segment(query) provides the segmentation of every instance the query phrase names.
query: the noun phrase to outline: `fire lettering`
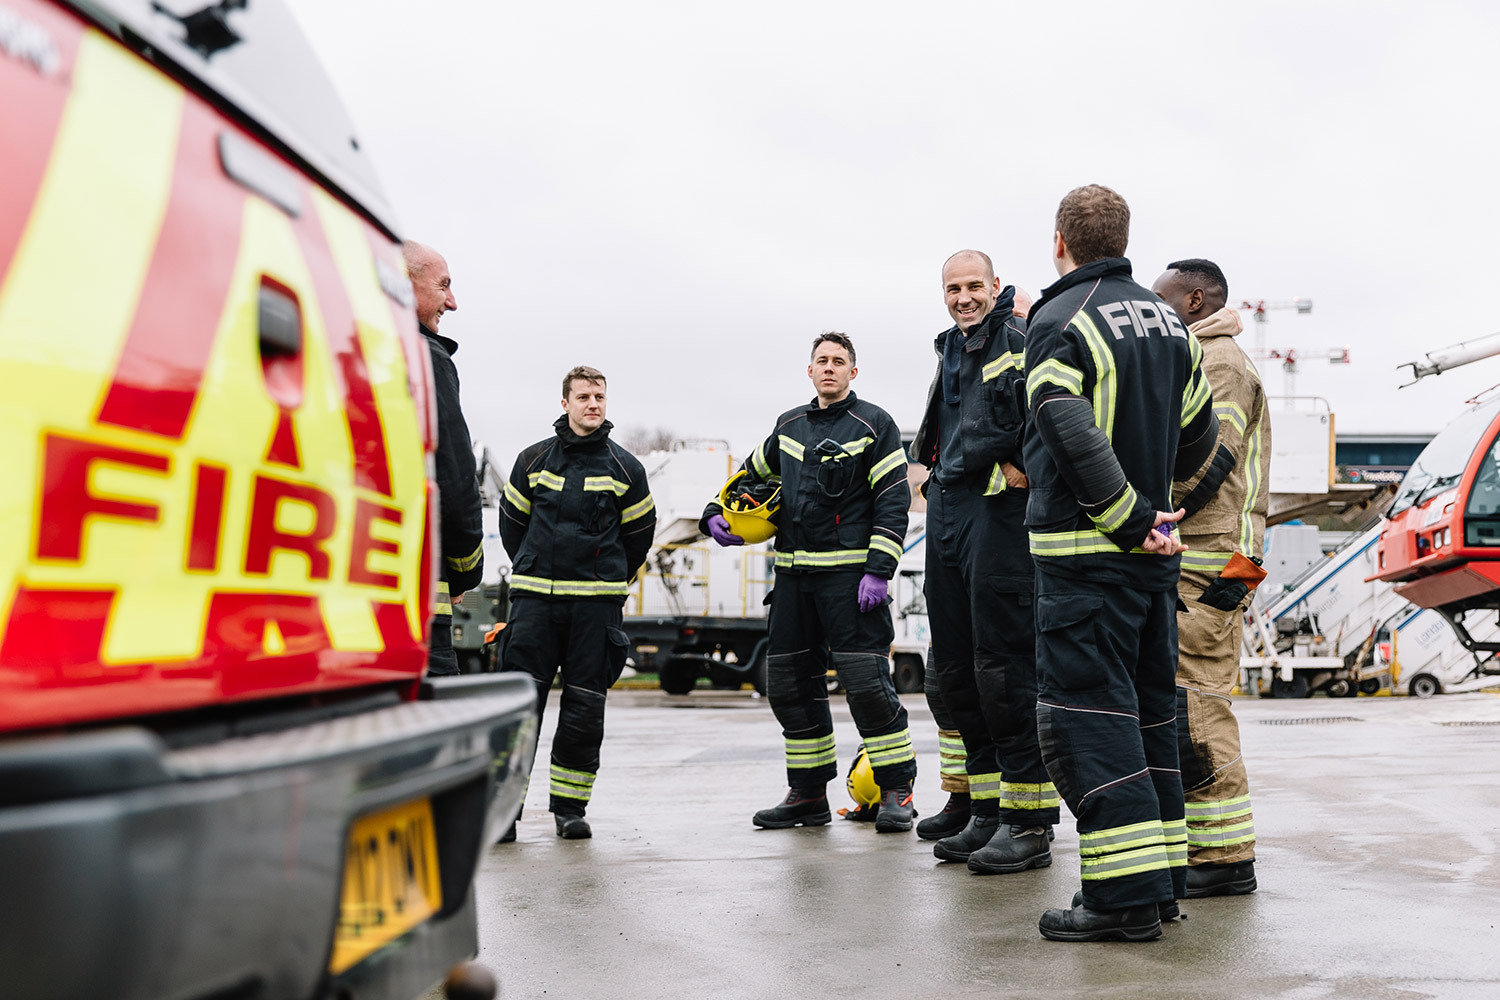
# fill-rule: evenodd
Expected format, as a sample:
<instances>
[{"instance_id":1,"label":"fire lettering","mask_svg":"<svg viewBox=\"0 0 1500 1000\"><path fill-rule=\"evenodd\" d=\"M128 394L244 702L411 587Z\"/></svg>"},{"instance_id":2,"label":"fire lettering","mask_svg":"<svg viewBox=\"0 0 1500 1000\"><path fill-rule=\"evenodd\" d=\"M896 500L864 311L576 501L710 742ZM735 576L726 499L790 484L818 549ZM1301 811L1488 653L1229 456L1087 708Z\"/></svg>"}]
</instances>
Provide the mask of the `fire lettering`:
<instances>
[{"instance_id":1,"label":"fire lettering","mask_svg":"<svg viewBox=\"0 0 1500 1000\"><path fill-rule=\"evenodd\" d=\"M308 580L328 580L331 574L331 558L322 547L335 530L336 512L334 497L314 487L275 479L257 474L255 478L243 571L252 574L269 575L272 555L278 550L301 553L308 560ZM279 527L278 516L283 501L303 504L312 511L314 517L312 527L304 533L289 532Z\"/></svg>"},{"instance_id":2,"label":"fire lettering","mask_svg":"<svg viewBox=\"0 0 1500 1000\"><path fill-rule=\"evenodd\" d=\"M400 546L398 542L374 537L371 530L374 521L379 521L397 526L402 524L403 514L400 509L379 504L360 498L356 503L353 537L348 577L350 582L392 589L399 588L400 577L395 574L376 571L369 568L368 562L371 552L399 554Z\"/></svg>"},{"instance_id":3,"label":"fire lettering","mask_svg":"<svg viewBox=\"0 0 1500 1000\"><path fill-rule=\"evenodd\" d=\"M91 516L155 524L160 520L161 512L157 504L144 500L104 496L93 493L90 487L91 469L98 463L144 470L161 476L170 472L170 456L104 445L49 432L43 442L43 483L35 546L37 560L82 561L86 523Z\"/></svg>"},{"instance_id":4,"label":"fire lettering","mask_svg":"<svg viewBox=\"0 0 1500 1000\"><path fill-rule=\"evenodd\" d=\"M188 541L187 569L194 571L214 571L218 569L224 514L228 470L221 466L200 462L195 467L191 526Z\"/></svg>"}]
</instances>

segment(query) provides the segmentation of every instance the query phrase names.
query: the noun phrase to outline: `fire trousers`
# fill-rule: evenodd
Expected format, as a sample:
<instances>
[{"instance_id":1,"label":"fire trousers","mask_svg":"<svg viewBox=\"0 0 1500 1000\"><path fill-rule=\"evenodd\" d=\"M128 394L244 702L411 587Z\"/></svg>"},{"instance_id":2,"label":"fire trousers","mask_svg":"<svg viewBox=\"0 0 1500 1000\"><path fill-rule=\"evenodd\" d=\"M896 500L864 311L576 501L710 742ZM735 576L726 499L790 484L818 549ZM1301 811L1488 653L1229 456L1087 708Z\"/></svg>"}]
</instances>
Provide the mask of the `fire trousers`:
<instances>
[{"instance_id":1,"label":"fire trousers","mask_svg":"<svg viewBox=\"0 0 1500 1000\"><path fill-rule=\"evenodd\" d=\"M895 635L889 609L883 605L861 614L856 600L862 569L806 573L778 572L770 600L767 696L784 735L788 786L795 788L819 788L839 775L826 677L830 665L835 670L869 757L876 783L883 789L897 788L913 780L917 769L908 726L907 712L896 694L890 674L889 649Z\"/></svg>"},{"instance_id":2,"label":"fire trousers","mask_svg":"<svg viewBox=\"0 0 1500 1000\"><path fill-rule=\"evenodd\" d=\"M1105 911L1185 896L1187 851L1183 796L1176 741L1176 592L1145 592L1123 586L1064 577L1038 567L1036 615L1039 688L1037 723L1043 758L1057 788L1078 822L1084 903L1091 909Z\"/></svg>"},{"instance_id":3,"label":"fire trousers","mask_svg":"<svg viewBox=\"0 0 1500 1000\"><path fill-rule=\"evenodd\" d=\"M940 787L943 792L969 794L969 782L966 769L967 755L961 734L947 709L938 686L936 670L932 668L934 657L930 644L926 661L928 667L924 674L924 696L938 729L940 777Z\"/></svg>"},{"instance_id":4,"label":"fire trousers","mask_svg":"<svg viewBox=\"0 0 1500 1000\"><path fill-rule=\"evenodd\" d=\"M971 807L976 815L999 815L1003 822L1028 827L1056 824L1060 810L1059 794L1042 761L1036 726L1037 679L1033 603L1034 574L1024 524L1025 493L990 496L937 484L929 490L925 590L932 640L931 667L945 712L963 739Z\"/></svg>"},{"instance_id":5,"label":"fire trousers","mask_svg":"<svg viewBox=\"0 0 1500 1000\"><path fill-rule=\"evenodd\" d=\"M1179 656L1177 675L1179 752L1186 805L1189 864L1230 864L1254 859L1255 837L1248 780L1242 756L1239 731L1230 696L1239 674L1243 601L1231 608L1213 607L1198 600L1217 578L1210 573L1184 568L1178 592L1187 610L1178 612ZM1209 597L1219 603L1228 601Z\"/></svg>"},{"instance_id":6,"label":"fire trousers","mask_svg":"<svg viewBox=\"0 0 1500 1000\"><path fill-rule=\"evenodd\" d=\"M594 601L556 601L534 598L515 599L509 623L503 634L502 670L529 673L537 685L537 714L540 723L554 678L561 669L562 690L550 761L550 811L559 814L584 815L600 764L599 752L603 736L606 692L622 673L627 654L628 640L622 628L622 607L616 603Z\"/></svg>"}]
</instances>

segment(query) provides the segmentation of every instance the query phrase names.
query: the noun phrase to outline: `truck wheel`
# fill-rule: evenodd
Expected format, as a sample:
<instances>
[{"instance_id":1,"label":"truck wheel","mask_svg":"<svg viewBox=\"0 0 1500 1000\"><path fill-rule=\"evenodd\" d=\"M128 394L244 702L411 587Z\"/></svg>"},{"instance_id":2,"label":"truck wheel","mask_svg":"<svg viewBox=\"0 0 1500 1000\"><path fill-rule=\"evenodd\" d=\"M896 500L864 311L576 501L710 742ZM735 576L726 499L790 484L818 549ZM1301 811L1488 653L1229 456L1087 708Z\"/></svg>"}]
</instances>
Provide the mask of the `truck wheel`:
<instances>
[{"instance_id":1,"label":"truck wheel","mask_svg":"<svg viewBox=\"0 0 1500 1000\"><path fill-rule=\"evenodd\" d=\"M723 667L711 667L708 671L708 676L713 687L720 690L738 690L742 682L741 676L727 666Z\"/></svg>"},{"instance_id":2,"label":"truck wheel","mask_svg":"<svg viewBox=\"0 0 1500 1000\"><path fill-rule=\"evenodd\" d=\"M1272 679L1272 696L1276 698L1290 698L1303 699L1309 696L1307 678L1302 674L1294 674L1292 681L1284 681L1279 676Z\"/></svg>"},{"instance_id":3,"label":"truck wheel","mask_svg":"<svg viewBox=\"0 0 1500 1000\"><path fill-rule=\"evenodd\" d=\"M1326 685L1325 690L1329 697L1340 698L1354 696L1357 692L1357 688L1354 682L1347 678L1337 678Z\"/></svg>"},{"instance_id":4,"label":"truck wheel","mask_svg":"<svg viewBox=\"0 0 1500 1000\"><path fill-rule=\"evenodd\" d=\"M661 668L659 674L659 685L664 692L675 695L685 695L692 691L696 684L698 671L695 662L678 659L669 659Z\"/></svg>"},{"instance_id":5,"label":"truck wheel","mask_svg":"<svg viewBox=\"0 0 1500 1000\"><path fill-rule=\"evenodd\" d=\"M1381 686L1378 678L1370 678L1360 682L1359 687L1360 692L1367 695L1373 695L1379 692Z\"/></svg>"},{"instance_id":6,"label":"truck wheel","mask_svg":"<svg viewBox=\"0 0 1500 1000\"><path fill-rule=\"evenodd\" d=\"M920 657L908 654L896 656L894 661L893 680L897 693L917 693L923 690L925 671Z\"/></svg>"},{"instance_id":7,"label":"truck wheel","mask_svg":"<svg viewBox=\"0 0 1500 1000\"><path fill-rule=\"evenodd\" d=\"M1441 683L1433 676L1429 674L1419 674L1410 681L1409 692L1411 696L1421 699L1426 699L1442 693Z\"/></svg>"}]
</instances>

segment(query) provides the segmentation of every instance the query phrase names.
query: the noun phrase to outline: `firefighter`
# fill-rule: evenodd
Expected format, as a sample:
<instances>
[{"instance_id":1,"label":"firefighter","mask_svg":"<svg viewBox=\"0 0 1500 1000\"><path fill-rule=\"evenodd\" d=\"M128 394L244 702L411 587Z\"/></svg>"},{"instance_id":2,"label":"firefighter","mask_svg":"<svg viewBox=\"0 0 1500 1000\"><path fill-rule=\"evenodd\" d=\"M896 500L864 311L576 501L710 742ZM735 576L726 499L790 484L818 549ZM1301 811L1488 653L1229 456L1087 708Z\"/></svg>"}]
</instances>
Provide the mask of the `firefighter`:
<instances>
[{"instance_id":1,"label":"firefighter","mask_svg":"<svg viewBox=\"0 0 1500 1000\"><path fill-rule=\"evenodd\" d=\"M1041 759L1035 724L1036 676L1032 599L1034 568L1027 544L1024 520L1028 492L1021 451L1026 415L1024 361L1026 321L1014 315L1015 288L1001 285L988 255L965 249L949 257L941 270L945 301L955 325L937 337L933 347L940 358L911 457L932 469L924 489L928 500L925 593L933 640L928 676L935 679L940 698L929 701L942 728L945 715L960 732L966 755L970 819L933 847L938 859L961 862L980 874L1012 873L1051 865L1048 830L1059 818L1059 798Z\"/></svg>"},{"instance_id":2,"label":"firefighter","mask_svg":"<svg viewBox=\"0 0 1500 1000\"><path fill-rule=\"evenodd\" d=\"M1270 427L1265 395L1254 364L1234 340L1241 329L1238 314L1227 306L1227 280L1218 266L1204 258L1171 262L1152 290L1176 310L1203 348L1203 370L1210 384L1220 425L1220 445L1233 455L1233 469L1215 495L1206 497L1201 486L1188 492L1183 505L1202 507L1182 520L1179 535L1189 551L1183 555L1179 590L1178 737L1185 796L1188 846L1187 898L1248 893L1255 891L1253 819L1247 777L1230 696L1238 676L1242 613L1253 589L1265 575L1260 566L1268 501Z\"/></svg>"},{"instance_id":3,"label":"firefighter","mask_svg":"<svg viewBox=\"0 0 1500 1000\"><path fill-rule=\"evenodd\" d=\"M460 672L452 641L452 605L466 591L480 584L483 572L481 501L470 437L460 405L459 381L453 357L459 344L437 332L443 313L457 309L448 266L441 254L420 243L408 240L401 248L415 296L420 329L429 349L435 389L438 429L436 461L441 537L440 577L431 624L429 675L450 676Z\"/></svg>"},{"instance_id":4,"label":"firefighter","mask_svg":"<svg viewBox=\"0 0 1500 1000\"><path fill-rule=\"evenodd\" d=\"M917 770L905 711L891 681L888 656L895 630L885 601L902 551L910 499L906 461L896 424L885 411L856 397L849 385L857 375L855 348L848 336L828 331L815 338L808 373L817 393L813 402L780 415L772 432L742 465L753 482L780 481L781 495L775 546L776 581L770 599L767 693L784 735L789 792L779 805L756 812L752 823L763 828L824 825L832 820L824 786L837 776L836 750L826 682L829 665L837 672L881 793L876 829L880 832L910 831L914 815L912 786ZM706 507L699 528L721 545L738 545L717 499Z\"/></svg>"},{"instance_id":5,"label":"firefighter","mask_svg":"<svg viewBox=\"0 0 1500 1000\"><path fill-rule=\"evenodd\" d=\"M1090 184L1068 193L1058 207L1053 253L1059 277L1031 311L1026 349L1026 386L1033 427L1023 450L1030 487L1026 519L1035 566L1038 681L1037 725L1046 768L1077 820L1083 888L1070 909L1048 909L1038 922L1043 937L1065 941L1148 940L1161 935L1161 920L1185 894L1186 834L1175 725L1176 589L1182 545L1171 532L1182 511L1169 512L1173 481L1190 479L1214 453L1218 430L1198 344L1173 310L1133 280L1126 258L1130 212L1123 198L1108 188Z\"/></svg>"},{"instance_id":6,"label":"firefighter","mask_svg":"<svg viewBox=\"0 0 1500 1000\"><path fill-rule=\"evenodd\" d=\"M550 810L554 815L557 835L570 840L592 836L585 814L599 767L606 693L624 669L628 646L621 613L630 581L644 564L654 536L657 515L641 462L608 438L613 425L605 419L607 378L594 368L579 365L568 372L562 384L564 414L554 423L554 435L522 450L502 494L501 541L512 559L510 620L503 634L503 669L528 672L537 684L539 721L554 679L561 669L562 689L550 764Z\"/></svg>"}]
</instances>

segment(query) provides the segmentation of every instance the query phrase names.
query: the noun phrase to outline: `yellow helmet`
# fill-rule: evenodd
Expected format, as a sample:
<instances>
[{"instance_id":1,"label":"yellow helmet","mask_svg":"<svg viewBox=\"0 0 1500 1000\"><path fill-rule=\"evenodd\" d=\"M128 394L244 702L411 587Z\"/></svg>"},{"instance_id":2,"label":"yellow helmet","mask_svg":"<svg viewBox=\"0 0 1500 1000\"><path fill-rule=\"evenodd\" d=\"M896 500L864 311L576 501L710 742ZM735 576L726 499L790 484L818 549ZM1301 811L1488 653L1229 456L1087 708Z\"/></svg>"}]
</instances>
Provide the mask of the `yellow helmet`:
<instances>
[{"instance_id":1,"label":"yellow helmet","mask_svg":"<svg viewBox=\"0 0 1500 1000\"><path fill-rule=\"evenodd\" d=\"M861 744L853 761L846 780L846 787L853 801L862 808L872 807L881 801L881 791L874 778L873 771L866 748Z\"/></svg>"},{"instance_id":2,"label":"yellow helmet","mask_svg":"<svg viewBox=\"0 0 1500 1000\"><path fill-rule=\"evenodd\" d=\"M719 496L720 506L732 532L749 544L766 541L774 536L777 530L774 519L780 508L780 484L762 484L753 489L734 487L738 480L748 475L748 471L743 469L737 472L724 484Z\"/></svg>"}]
</instances>

